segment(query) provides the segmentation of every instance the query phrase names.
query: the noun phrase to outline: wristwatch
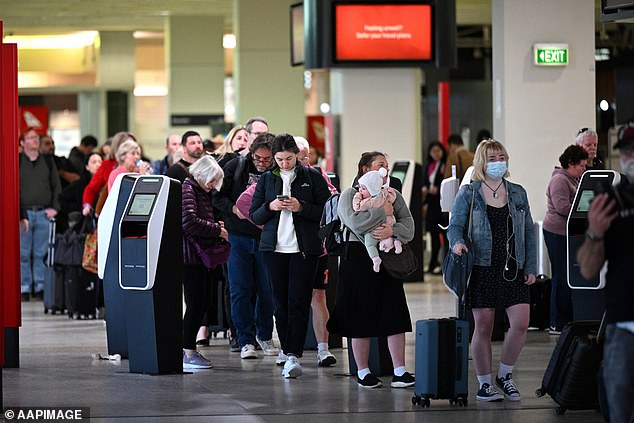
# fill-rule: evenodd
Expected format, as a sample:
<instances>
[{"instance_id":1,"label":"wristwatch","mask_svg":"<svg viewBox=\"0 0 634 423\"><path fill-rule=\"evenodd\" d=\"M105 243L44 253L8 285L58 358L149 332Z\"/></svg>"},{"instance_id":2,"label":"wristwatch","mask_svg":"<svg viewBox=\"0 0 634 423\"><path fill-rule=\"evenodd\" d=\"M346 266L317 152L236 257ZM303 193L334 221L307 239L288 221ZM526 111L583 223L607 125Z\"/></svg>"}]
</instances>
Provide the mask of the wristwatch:
<instances>
[{"instance_id":1,"label":"wristwatch","mask_svg":"<svg viewBox=\"0 0 634 423\"><path fill-rule=\"evenodd\" d=\"M597 242L602 241L604 237L595 235L592 231L588 230L586 230L585 234L586 238L592 242Z\"/></svg>"}]
</instances>

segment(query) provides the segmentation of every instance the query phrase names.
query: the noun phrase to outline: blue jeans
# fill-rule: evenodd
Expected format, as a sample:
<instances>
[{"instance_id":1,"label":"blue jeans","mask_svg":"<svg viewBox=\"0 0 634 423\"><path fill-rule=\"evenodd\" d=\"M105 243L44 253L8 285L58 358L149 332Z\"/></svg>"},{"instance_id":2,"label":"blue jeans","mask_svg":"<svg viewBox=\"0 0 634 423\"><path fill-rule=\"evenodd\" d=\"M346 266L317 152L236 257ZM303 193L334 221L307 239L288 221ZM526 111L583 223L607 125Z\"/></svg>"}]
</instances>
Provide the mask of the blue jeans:
<instances>
[{"instance_id":1,"label":"blue jeans","mask_svg":"<svg viewBox=\"0 0 634 423\"><path fill-rule=\"evenodd\" d=\"M552 272L551 290L550 313L550 326L558 328L560 330L569 322L573 320L573 315L572 292L567 281L567 259L566 236L557 234L544 230L543 232L551 264Z\"/></svg>"},{"instance_id":2,"label":"blue jeans","mask_svg":"<svg viewBox=\"0 0 634 423\"><path fill-rule=\"evenodd\" d=\"M256 345L256 341L252 329L255 323L256 334L259 339L268 340L272 339L273 323L273 314L274 310L272 288L264 264L263 253L259 251L258 241L251 237L234 234L229 234L229 240L231 248L228 264L228 275L230 287L231 307L232 318L237 332L237 340L241 347L248 344ZM255 312L251 300L254 290L256 294Z\"/></svg>"},{"instance_id":3,"label":"blue jeans","mask_svg":"<svg viewBox=\"0 0 634 423\"><path fill-rule=\"evenodd\" d=\"M611 324L607 327L603 363L603 380L605 388L611 422L627 423L634 422L634 408L632 400L634 396L634 359L634 333Z\"/></svg>"},{"instance_id":4,"label":"blue jeans","mask_svg":"<svg viewBox=\"0 0 634 423\"><path fill-rule=\"evenodd\" d=\"M27 215L29 223L28 233L24 231L20 225L20 258L21 280L21 293L30 293L32 288L35 293L39 293L44 290L45 266L44 259L48 249L49 227L50 223L46 215L44 210L36 211L27 210Z\"/></svg>"}]
</instances>

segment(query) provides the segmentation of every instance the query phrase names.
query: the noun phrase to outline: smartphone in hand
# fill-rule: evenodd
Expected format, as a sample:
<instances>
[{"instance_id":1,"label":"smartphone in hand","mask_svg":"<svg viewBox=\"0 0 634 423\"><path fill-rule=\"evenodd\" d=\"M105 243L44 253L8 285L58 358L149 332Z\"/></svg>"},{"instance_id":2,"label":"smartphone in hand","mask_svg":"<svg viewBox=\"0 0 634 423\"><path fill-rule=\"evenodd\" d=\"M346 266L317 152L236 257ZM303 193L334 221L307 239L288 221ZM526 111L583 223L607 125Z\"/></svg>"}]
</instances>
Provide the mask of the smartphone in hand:
<instances>
[{"instance_id":1,"label":"smartphone in hand","mask_svg":"<svg viewBox=\"0 0 634 423\"><path fill-rule=\"evenodd\" d=\"M277 200L283 201L288 200L289 200L289 196L287 195L278 195L276 196Z\"/></svg>"}]
</instances>

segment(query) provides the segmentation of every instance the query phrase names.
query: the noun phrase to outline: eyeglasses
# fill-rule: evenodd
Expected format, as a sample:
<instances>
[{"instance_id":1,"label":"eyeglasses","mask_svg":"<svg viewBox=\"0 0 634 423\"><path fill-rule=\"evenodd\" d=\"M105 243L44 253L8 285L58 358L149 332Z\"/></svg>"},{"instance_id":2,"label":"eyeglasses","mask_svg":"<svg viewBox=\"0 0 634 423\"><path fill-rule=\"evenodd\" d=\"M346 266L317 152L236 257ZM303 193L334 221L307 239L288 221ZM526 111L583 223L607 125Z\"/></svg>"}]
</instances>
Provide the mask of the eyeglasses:
<instances>
[{"instance_id":1,"label":"eyeglasses","mask_svg":"<svg viewBox=\"0 0 634 423\"><path fill-rule=\"evenodd\" d=\"M256 137L260 135L266 134L268 132L263 132L251 131L247 131L251 134L256 136Z\"/></svg>"},{"instance_id":2,"label":"eyeglasses","mask_svg":"<svg viewBox=\"0 0 634 423\"><path fill-rule=\"evenodd\" d=\"M252 157L254 161L262 163L270 163L272 159L272 157L271 156L267 157L262 157L256 154L252 154Z\"/></svg>"},{"instance_id":3,"label":"eyeglasses","mask_svg":"<svg viewBox=\"0 0 634 423\"><path fill-rule=\"evenodd\" d=\"M576 134L576 136L578 136L589 130L590 128L585 127L580 129L579 129Z\"/></svg>"}]
</instances>

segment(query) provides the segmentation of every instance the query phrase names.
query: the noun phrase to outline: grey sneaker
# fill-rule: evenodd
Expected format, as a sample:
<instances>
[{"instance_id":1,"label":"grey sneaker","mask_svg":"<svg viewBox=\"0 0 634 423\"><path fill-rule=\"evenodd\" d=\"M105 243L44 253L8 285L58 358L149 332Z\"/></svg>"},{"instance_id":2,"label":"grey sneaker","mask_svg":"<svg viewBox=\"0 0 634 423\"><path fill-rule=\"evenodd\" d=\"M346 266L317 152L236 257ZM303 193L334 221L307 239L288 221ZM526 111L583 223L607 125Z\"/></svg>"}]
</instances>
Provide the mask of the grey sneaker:
<instances>
[{"instance_id":1,"label":"grey sneaker","mask_svg":"<svg viewBox=\"0 0 634 423\"><path fill-rule=\"evenodd\" d=\"M275 362L277 366L284 366L286 362L287 358L287 356L280 350L277 357Z\"/></svg>"},{"instance_id":2,"label":"grey sneaker","mask_svg":"<svg viewBox=\"0 0 634 423\"><path fill-rule=\"evenodd\" d=\"M209 369L213 367L210 361L208 360L198 352L196 351L188 358L184 350L183 352L183 369Z\"/></svg>"},{"instance_id":3,"label":"grey sneaker","mask_svg":"<svg viewBox=\"0 0 634 423\"><path fill-rule=\"evenodd\" d=\"M292 356L288 356L286 361L282 372L282 376L286 378L296 378L302 374L301 364L300 366L299 360L296 356L290 355Z\"/></svg>"},{"instance_id":4,"label":"grey sneaker","mask_svg":"<svg viewBox=\"0 0 634 423\"><path fill-rule=\"evenodd\" d=\"M262 340L258 338L256 338L257 341L262 350L264 355L267 356L274 356L278 354L278 349L276 348L272 339L266 340Z\"/></svg>"},{"instance_id":5,"label":"grey sneaker","mask_svg":"<svg viewBox=\"0 0 634 423\"><path fill-rule=\"evenodd\" d=\"M328 367L334 365L337 361L334 355L327 350L323 351L318 351L317 355L318 361L318 366L321 367Z\"/></svg>"},{"instance_id":6,"label":"grey sneaker","mask_svg":"<svg viewBox=\"0 0 634 423\"><path fill-rule=\"evenodd\" d=\"M253 344L246 344L246 345L242 347L240 354L241 358L244 359L254 359L258 358L258 355Z\"/></svg>"}]
</instances>

